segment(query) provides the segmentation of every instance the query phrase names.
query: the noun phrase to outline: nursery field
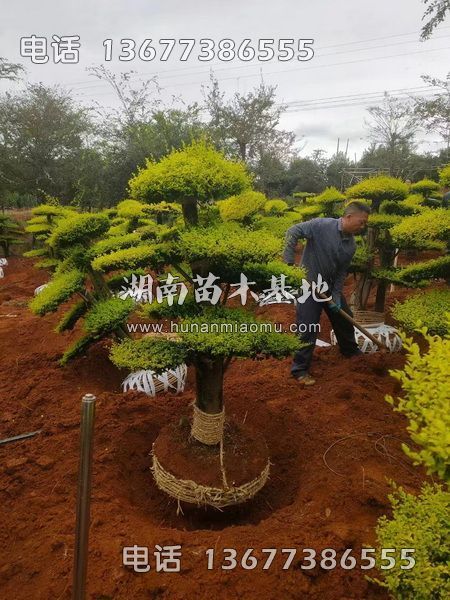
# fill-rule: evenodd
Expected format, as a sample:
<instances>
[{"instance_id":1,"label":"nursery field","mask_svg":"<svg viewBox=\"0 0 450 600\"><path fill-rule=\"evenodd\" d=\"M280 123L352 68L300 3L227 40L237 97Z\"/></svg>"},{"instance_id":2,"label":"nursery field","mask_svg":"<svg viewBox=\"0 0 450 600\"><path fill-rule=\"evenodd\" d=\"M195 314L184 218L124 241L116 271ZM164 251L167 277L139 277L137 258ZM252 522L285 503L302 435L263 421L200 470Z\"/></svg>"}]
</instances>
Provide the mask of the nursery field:
<instances>
[{"instance_id":1,"label":"nursery field","mask_svg":"<svg viewBox=\"0 0 450 600\"><path fill-rule=\"evenodd\" d=\"M74 544L75 506L79 445L80 399L87 392L97 396L91 516L88 597L98 600L117 599L255 598L266 599L280 598L333 600L389 598L388 592L365 578L376 573L357 569L300 569L299 555L303 548L334 548L338 554L351 547L356 555L363 545L374 546L377 518L390 512L388 479L393 479L408 492L417 493L426 476L401 450L401 442L411 443L404 418L385 401L385 394L398 394L401 386L387 371L402 368L405 358L401 353L384 356L374 354L342 359L336 347L317 348L312 372L318 383L304 390L289 376L290 358L242 359L232 361L224 381L227 415L263 434L272 463L269 482L255 498L238 507L220 510L188 508L177 514L177 504L157 488L150 470L150 450L162 427L190 416L195 395L195 374L190 366L184 394L165 393L152 398L140 392L120 392L124 374L108 360L109 340L101 340L63 368L57 363L68 344L79 337L79 323L74 330L58 334L53 331L62 314L62 309L39 318L27 308L36 287L48 281L48 272L34 268L32 259L12 256L0 289L0 334L2 422L2 438L39 430L35 437L1 446L0 502L5 520L0 530L0 583L3 598L43 600L61 600L70 597ZM297 548L298 554L286 571L279 553L269 569L245 570L239 566L232 570L208 569L206 550L213 548L219 558L224 548L235 548L239 556L248 550ZM136 573L122 565L122 547L135 545L153 548L157 545L182 545L181 572ZM293 304L257 307L257 315L287 325L295 320ZM408 294L403 287L390 294L388 304ZM322 319L321 339L329 341L329 322ZM349 277L346 291L355 286Z\"/></svg>"}]
</instances>

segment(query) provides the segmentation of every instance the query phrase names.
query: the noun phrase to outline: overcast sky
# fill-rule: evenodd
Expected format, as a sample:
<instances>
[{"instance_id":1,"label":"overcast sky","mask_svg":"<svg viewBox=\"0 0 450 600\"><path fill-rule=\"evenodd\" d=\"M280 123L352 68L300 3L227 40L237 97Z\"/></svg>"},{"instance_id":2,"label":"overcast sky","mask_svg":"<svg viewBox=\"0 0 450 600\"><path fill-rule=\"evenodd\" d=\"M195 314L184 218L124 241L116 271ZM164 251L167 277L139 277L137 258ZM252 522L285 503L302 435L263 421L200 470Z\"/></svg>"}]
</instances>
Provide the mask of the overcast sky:
<instances>
[{"instance_id":1,"label":"overcast sky","mask_svg":"<svg viewBox=\"0 0 450 600\"><path fill-rule=\"evenodd\" d=\"M349 138L349 156L358 155L367 143L364 122L367 106L378 103L383 91L399 90L398 94L423 93L423 73L444 79L450 68L450 19L440 25L429 42L419 42L423 5L420 0L379 0L375 3L358 0L277 0L271 3L253 0L197 0L193 2L178 0L80 0L64 3L47 0L23 0L19 2L0 0L0 55L13 62L20 62L26 67L28 81L66 85L79 101L88 104L96 101L108 106L115 106L114 94L107 84L96 80L85 71L86 67L103 63L116 72L134 70L140 74L135 78L158 74L163 98L169 100L174 94L189 102L202 100L201 85L208 83L210 68L214 70L222 89L231 95L234 91L246 92L262 80L277 86L278 100L290 105L282 120L281 127L295 131L304 156L319 147L333 154L339 136L343 150ZM254 46L260 38L314 39L315 56L309 62L292 61L244 62L239 60L202 62L198 60L198 41L204 37L215 41L230 37L239 45L244 38L250 38ZM47 38L49 46L52 36L80 35L79 64L54 64L50 47L47 64L32 64L30 58L20 57L20 38L33 35ZM181 47L177 44L167 62L159 60L163 47L157 44L158 56L150 63L137 58L126 62L117 60L120 38L134 38L138 47L145 39L184 38L196 39L196 44L188 61L180 62ZM436 150L439 146L436 137L421 136L423 150ZM113 39L113 60L105 64L103 40ZM1 82L0 91L20 89L20 85Z\"/></svg>"}]
</instances>

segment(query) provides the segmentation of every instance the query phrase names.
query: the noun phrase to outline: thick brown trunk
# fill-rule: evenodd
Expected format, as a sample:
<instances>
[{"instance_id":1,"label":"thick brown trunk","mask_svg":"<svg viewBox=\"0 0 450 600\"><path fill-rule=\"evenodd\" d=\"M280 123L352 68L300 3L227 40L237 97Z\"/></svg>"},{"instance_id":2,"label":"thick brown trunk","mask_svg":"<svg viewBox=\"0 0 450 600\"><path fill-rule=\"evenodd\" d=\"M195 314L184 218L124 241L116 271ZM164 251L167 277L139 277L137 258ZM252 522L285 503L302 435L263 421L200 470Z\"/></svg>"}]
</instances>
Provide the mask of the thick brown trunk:
<instances>
[{"instance_id":1,"label":"thick brown trunk","mask_svg":"<svg viewBox=\"0 0 450 600\"><path fill-rule=\"evenodd\" d=\"M197 203L196 199L192 198L185 198L182 202L182 211L186 226L196 226L198 223L198 210Z\"/></svg>"},{"instance_id":2,"label":"thick brown trunk","mask_svg":"<svg viewBox=\"0 0 450 600\"><path fill-rule=\"evenodd\" d=\"M223 387L224 365L223 357L209 357L204 355L198 356L195 362L196 380L196 404L201 411L211 414L221 413L223 406Z\"/></svg>"}]
</instances>

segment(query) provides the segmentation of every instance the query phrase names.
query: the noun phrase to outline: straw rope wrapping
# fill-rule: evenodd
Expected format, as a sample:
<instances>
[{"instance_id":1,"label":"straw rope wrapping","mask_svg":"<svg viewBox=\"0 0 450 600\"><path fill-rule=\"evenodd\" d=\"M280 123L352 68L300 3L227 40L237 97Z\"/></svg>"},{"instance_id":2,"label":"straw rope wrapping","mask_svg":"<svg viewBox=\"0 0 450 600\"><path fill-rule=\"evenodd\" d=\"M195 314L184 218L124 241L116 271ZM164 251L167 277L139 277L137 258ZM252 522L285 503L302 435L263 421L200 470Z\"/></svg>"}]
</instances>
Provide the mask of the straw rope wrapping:
<instances>
[{"instance_id":1,"label":"straw rope wrapping","mask_svg":"<svg viewBox=\"0 0 450 600\"><path fill-rule=\"evenodd\" d=\"M180 501L193 504L197 504L197 506L206 505L212 506L219 509L228 506L239 504L253 497L265 484L269 477L270 461L268 461L261 474L251 481L237 487L230 486L224 489L201 485L191 480L187 480L179 479L164 469L155 455L154 444L151 453L153 461L151 468L157 487L178 501L177 515L181 510Z\"/></svg>"},{"instance_id":2,"label":"straw rope wrapping","mask_svg":"<svg viewBox=\"0 0 450 600\"><path fill-rule=\"evenodd\" d=\"M192 404L193 408L193 422L191 431L191 435L200 442L209 445L214 445L220 443L222 439L225 419L225 414L224 409L219 413L211 414L204 412L196 406L194 401Z\"/></svg>"}]
</instances>

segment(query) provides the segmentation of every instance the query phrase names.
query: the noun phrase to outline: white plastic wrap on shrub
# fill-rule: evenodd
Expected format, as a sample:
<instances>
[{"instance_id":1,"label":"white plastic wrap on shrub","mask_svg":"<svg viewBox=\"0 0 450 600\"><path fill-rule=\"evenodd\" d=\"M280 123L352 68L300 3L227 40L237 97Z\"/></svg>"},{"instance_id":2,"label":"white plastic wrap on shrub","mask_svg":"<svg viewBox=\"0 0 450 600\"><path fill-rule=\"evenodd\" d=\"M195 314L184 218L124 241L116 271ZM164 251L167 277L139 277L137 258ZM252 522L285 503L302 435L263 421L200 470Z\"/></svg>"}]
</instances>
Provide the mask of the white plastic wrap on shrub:
<instances>
[{"instance_id":1,"label":"white plastic wrap on shrub","mask_svg":"<svg viewBox=\"0 0 450 600\"><path fill-rule=\"evenodd\" d=\"M0 267L7 266L8 264L8 260L5 258L0 258Z\"/></svg>"},{"instance_id":2,"label":"white plastic wrap on shrub","mask_svg":"<svg viewBox=\"0 0 450 600\"><path fill-rule=\"evenodd\" d=\"M377 339L386 345L390 352L398 352L402 347L402 341L398 332L394 327L384 324L374 327L366 327L367 330ZM372 353L377 351L378 347L368 338L361 332L355 328L355 337L359 347L363 353ZM331 330L330 337L332 345L337 345L337 340L333 330Z\"/></svg>"},{"instance_id":3,"label":"white plastic wrap on shrub","mask_svg":"<svg viewBox=\"0 0 450 600\"><path fill-rule=\"evenodd\" d=\"M44 289L48 286L48 283L40 285L36 289L35 287L34 293L35 297L37 295Z\"/></svg>"},{"instance_id":4,"label":"white plastic wrap on shrub","mask_svg":"<svg viewBox=\"0 0 450 600\"><path fill-rule=\"evenodd\" d=\"M0 267L0 278L4 278L4 272L2 267Z\"/></svg>"},{"instance_id":5,"label":"white plastic wrap on shrub","mask_svg":"<svg viewBox=\"0 0 450 600\"><path fill-rule=\"evenodd\" d=\"M329 347L331 344L320 339L317 339L316 342L316 346L321 347Z\"/></svg>"},{"instance_id":6,"label":"white plastic wrap on shrub","mask_svg":"<svg viewBox=\"0 0 450 600\"><path fill-rule=\"evenodd\" d=\"M140 370L128 375L122 384L124 392L131 390L141 391L150 396L154 396L159 392L166 392L170 389L174 389L177 393L181 393L184 389L187 372L187 366L183 363L174 368L161 373L157 374L152 370Z\"/></svg>"}]
</instances>

